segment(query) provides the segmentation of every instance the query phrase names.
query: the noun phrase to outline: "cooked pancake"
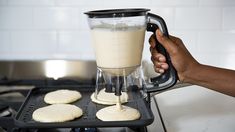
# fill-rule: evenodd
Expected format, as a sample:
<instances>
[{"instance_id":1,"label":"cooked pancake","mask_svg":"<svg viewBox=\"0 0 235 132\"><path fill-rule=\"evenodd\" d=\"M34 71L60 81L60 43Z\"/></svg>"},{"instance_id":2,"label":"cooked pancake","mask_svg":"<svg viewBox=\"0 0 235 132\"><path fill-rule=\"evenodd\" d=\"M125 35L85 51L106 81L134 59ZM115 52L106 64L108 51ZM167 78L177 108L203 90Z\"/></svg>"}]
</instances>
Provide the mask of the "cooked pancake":
<instances>
[{"instance_id":1,"label":"cooked pancake","mask_svg":"<svg viewBox=\"0 0 235 132\"><path fill-rule=\"evenodd\" d=\"M46 106L35 110L33 113L32 117L35 121L42 122L63 122L73 120L78 117L82 116L83 112L80 108L74 105L68 104L54 104L52 105Z\"/></svg>"},{"instance_id":2,"label":"cooked pancake","mask_svg":"<svg viewBox=\"0 0 235 132\"><path fill-rule=\"evenodd\" d=\"M63 90L58 90L47 93L44 98L44 101L49 104L64 104L71 103L75 101L76 101L82 97L80 93L80 92L74 90L70 90L62 89Z\"/></svg>"}]
</instances>

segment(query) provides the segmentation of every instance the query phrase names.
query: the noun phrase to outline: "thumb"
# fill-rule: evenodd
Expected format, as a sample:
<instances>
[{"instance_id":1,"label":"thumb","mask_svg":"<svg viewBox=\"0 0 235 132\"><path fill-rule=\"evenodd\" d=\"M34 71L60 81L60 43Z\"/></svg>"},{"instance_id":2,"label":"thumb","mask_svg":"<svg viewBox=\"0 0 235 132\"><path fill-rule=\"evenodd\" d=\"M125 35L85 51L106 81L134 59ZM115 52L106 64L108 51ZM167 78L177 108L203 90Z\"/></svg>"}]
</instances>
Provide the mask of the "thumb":
<instances>
[{"instance_id":1,"label":"thumb","mask_svg":"<svg viewBox=\"0 0 235 132\"><path fill-rule=\"evenodd\" d=\"M156 35L157 39L169 53L170 54L173 52L176 47L175 43L167 37L158 29L157 28L157 32Z\"/></svg>"}]
</instances>

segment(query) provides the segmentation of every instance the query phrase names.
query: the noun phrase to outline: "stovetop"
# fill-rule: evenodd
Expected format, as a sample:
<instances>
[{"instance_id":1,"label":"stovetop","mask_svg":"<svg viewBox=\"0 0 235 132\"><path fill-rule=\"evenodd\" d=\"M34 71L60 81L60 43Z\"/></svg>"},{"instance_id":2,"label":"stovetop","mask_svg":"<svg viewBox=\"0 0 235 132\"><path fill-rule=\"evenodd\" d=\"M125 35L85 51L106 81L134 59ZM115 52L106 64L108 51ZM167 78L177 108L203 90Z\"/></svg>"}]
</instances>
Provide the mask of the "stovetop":
<instances>
[{"instance_id":1,"label":"stovetop","mask_svg":"<svg viewBox=\"0 0 235 132\"><path fill-rule=\"evenodd\" d=\"M151 100L151 108L153 112L155 117L154 122L150 125L145 127L135 128L122 127L114 128L115 127L109 128L65 128L43 129L25 129L15 128L14 123L14 117L17 113L17 112L21 105L24 101L26 96L30 89L40 86L58 86L62 84L65 85L81 85L85 84L94 85L94 80L85 81L65 80L55 80L49 79L45 80L5 80L5 84L4 81L0 81L0 132L4 131L21 132L165 132L164 125L162 122L160 113L157 104L156 100L153 98Z\"/></svg>"}]
</instances>

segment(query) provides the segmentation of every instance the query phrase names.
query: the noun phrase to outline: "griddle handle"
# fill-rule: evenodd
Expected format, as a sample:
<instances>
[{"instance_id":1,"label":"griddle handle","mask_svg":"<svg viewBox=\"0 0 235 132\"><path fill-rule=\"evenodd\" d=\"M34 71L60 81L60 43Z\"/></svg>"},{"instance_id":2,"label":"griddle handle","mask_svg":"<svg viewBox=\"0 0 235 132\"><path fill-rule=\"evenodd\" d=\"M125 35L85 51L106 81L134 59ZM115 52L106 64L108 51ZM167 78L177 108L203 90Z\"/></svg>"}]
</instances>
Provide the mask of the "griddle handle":
<instances>
[{"instance_id":1,"label":"griddle handle","mask_svg":"<svg viewBox=\"0 0 235 132\"><path fill-rule=\"evenodd\" d=\"M163 54L165 56L167 64L169 65L169 68L162 74L156 77L150 79L150 83L153 84L149 87L147 87L147 92L154 92L164 90L173 86L177 81L177 73L173 65L172 65L170 57L166 50L159 42L155 36L156 45L155 47L159 53ZM159 29L162 31L165 36L169 38L167 27L164 20L160 16L150 13L148 13L148 18L149 22L147 24L147 31L152 32L155 34L156 30Z\"/></svg>"}]
</instances>

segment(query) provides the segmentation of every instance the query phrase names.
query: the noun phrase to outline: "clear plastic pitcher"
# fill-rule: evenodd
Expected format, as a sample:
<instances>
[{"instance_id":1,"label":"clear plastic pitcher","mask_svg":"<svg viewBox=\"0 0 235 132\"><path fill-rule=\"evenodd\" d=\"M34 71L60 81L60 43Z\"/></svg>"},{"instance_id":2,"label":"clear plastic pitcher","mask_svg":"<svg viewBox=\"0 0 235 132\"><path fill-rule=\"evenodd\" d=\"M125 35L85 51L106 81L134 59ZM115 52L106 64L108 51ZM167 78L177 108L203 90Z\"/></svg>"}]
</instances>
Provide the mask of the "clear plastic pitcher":
<instances>
[{"instance_id":1,"label":"clear plastic pitcher","mask_svg":"<svg viewBox=\"0 0 235 132\"><path fill-rule=\"evenodd\" d=\"M170 58L165 49L158 43L156 47L159 52L166 56L167 62L169 65L169 69L163 74L157 77L150 79L149 82L145 82L143 77L143 73L141 68L141 64L143 48L144 44L145 32L148 31L155 33L158 28L168 37L168 33L166 25L164 21L161 17L154 14L148 13L149 9L136 8L134 9L122 9L100 10L90 11L85 13L88 17L88 21L90 29L91 29L92 43L93 44L96 58L97 68L96 93L94 97L97 98L100 91L105 89L106 93L112 93L112 92L116 95L120 95L124 92L130 91L134 87L145 92L154 92L160 90L166 89L172 86L176 83L177 79L176 71L175 70L171 63Z\"/></svg>"}]
</instances>

